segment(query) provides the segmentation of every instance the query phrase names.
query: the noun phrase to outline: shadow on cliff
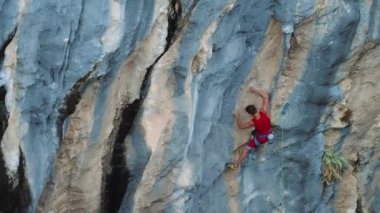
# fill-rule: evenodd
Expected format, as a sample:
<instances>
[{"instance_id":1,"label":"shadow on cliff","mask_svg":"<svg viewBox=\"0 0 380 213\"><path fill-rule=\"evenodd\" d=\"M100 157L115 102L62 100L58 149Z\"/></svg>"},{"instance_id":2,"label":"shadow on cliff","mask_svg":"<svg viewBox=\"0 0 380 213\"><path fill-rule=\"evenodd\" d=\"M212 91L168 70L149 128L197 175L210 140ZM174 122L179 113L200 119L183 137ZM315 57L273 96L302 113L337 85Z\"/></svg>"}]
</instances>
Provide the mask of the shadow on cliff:
<instances>
[{"instance_id":1,"label":"shadow on cliff","mask_svg":"<svg viewBox=\"0 0 380 213\"><path fill-rule=\"evenodd\" d=\"M17 213L26 212L31 201L31 198L29 188L27 181L25 177L25 162L23 154L20 148L19 164L16 175L15 179L11 179L7 174L7 169L4 162L3 157L2 150L0 150L0 212L13 212ZM0 87L0 142L2 141L3 135L7 127L8 123L8 114L5 105L5 99L6 91L4 87Z\"/></svg>"}]
</instances>

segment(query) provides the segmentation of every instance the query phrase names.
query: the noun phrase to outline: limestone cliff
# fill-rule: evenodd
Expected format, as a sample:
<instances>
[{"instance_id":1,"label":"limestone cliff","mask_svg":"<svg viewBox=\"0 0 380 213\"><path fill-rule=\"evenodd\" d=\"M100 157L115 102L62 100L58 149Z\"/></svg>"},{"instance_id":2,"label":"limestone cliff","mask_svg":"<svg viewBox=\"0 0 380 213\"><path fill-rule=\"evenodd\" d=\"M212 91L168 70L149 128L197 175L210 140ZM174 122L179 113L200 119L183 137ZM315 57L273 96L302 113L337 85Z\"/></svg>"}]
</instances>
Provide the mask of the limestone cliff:
<instances>
[{"instance_id":1,"label":"limestone cliff","mask_svg":"<svg viewBox=\"0 0 380 213\"><path fill-rule=\"evenodd\" d=\"M380 83L380 0L160 0L154 1L132 0L68 0L62 1L0 0L0 142L0 212L252 212L380 212ZM273 144L266 144L251 154L238 172L224 171L224 163L234 159L249 137L249 130L243 131L237 128L232 113L239 110L245 120L250 119L243 109L248 103L261 104L260 98L249 92L250 85L255 85L270 93L270 108L275 139ZM326 151L340 153L347 162L343 174L329 184L323 181L323 155Z\"/></svg>"}]
</instances>

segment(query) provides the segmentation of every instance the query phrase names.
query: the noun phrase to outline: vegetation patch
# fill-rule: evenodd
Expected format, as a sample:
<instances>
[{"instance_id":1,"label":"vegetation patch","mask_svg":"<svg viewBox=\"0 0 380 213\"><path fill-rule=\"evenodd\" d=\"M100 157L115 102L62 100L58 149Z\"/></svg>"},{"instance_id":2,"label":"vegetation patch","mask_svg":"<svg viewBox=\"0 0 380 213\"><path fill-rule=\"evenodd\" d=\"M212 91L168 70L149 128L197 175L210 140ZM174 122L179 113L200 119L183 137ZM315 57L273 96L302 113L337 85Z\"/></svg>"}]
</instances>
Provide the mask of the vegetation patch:
<instances>
[{"instance_id":1,"label":"vegetation patch","mask_svg":"<svg viewBox=\"0 0 380 213\"><path fill-rule=\"evenodd\" d=\"M343 156L339 153L334 152L326 150L325 149L322 159L322 160L323 182L328 185L335 180L341 179L341 175L347 166L347 162Z\"/></svg>"}]
</instances>

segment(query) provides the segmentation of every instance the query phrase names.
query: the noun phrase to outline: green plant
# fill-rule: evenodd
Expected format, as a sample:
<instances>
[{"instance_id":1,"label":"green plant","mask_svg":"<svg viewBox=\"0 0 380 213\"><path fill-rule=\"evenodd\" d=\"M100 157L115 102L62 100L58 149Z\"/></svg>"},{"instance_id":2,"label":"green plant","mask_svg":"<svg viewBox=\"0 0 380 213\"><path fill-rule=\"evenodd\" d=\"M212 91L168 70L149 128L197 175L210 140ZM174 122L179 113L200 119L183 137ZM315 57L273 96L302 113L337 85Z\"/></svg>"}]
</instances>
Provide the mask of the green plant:
<instances>
[{"instance_id":1,"label":"green plant","mask_svg":"<svg viewBox=\"0 0 380 213\"><path fill-rule=\"evenodd\" d=\"M344 170L347 166L347 162L343 156L339 153L334 152L326 150L325 150L322 158L323 181L328 185L333 181L337 179L341 179L341 175Z\"/></svg>"}]
</instances>

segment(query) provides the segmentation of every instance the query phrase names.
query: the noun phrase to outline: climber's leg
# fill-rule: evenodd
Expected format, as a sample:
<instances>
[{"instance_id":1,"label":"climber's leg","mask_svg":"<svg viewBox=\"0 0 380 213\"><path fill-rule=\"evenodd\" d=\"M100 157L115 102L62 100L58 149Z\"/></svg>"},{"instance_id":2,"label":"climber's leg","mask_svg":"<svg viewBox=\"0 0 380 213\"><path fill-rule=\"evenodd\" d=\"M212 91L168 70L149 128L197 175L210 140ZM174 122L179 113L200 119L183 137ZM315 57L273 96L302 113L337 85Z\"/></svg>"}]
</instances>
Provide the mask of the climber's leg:
<instances>
[{"instance_id":1,"label":"climber's leg","mask_svg":"<svg viewBox=\"0 0 380 213\"><path fill-rule=\"evenodd\" d=\"M243 161L247 158L248 154L248 152L252 149L256 148L256 145L253 138L251 138L247 145L245 149L243 149L238 158L234 163L227 163L226 166L227 168L234 169L238 169Z\"/></svg>"},{"instance_id":2,"label":"climber's leg","mask_svg":"<svg viewBox=\"0 0 380 213\"><path fill-rule=\"evenodd\" d=\"M249 150L250 149L245 148L247 149L243 149L241 153L235 163L236 166L239 167L243 161L247 158Z\"/></svg>"}]
</instances>

